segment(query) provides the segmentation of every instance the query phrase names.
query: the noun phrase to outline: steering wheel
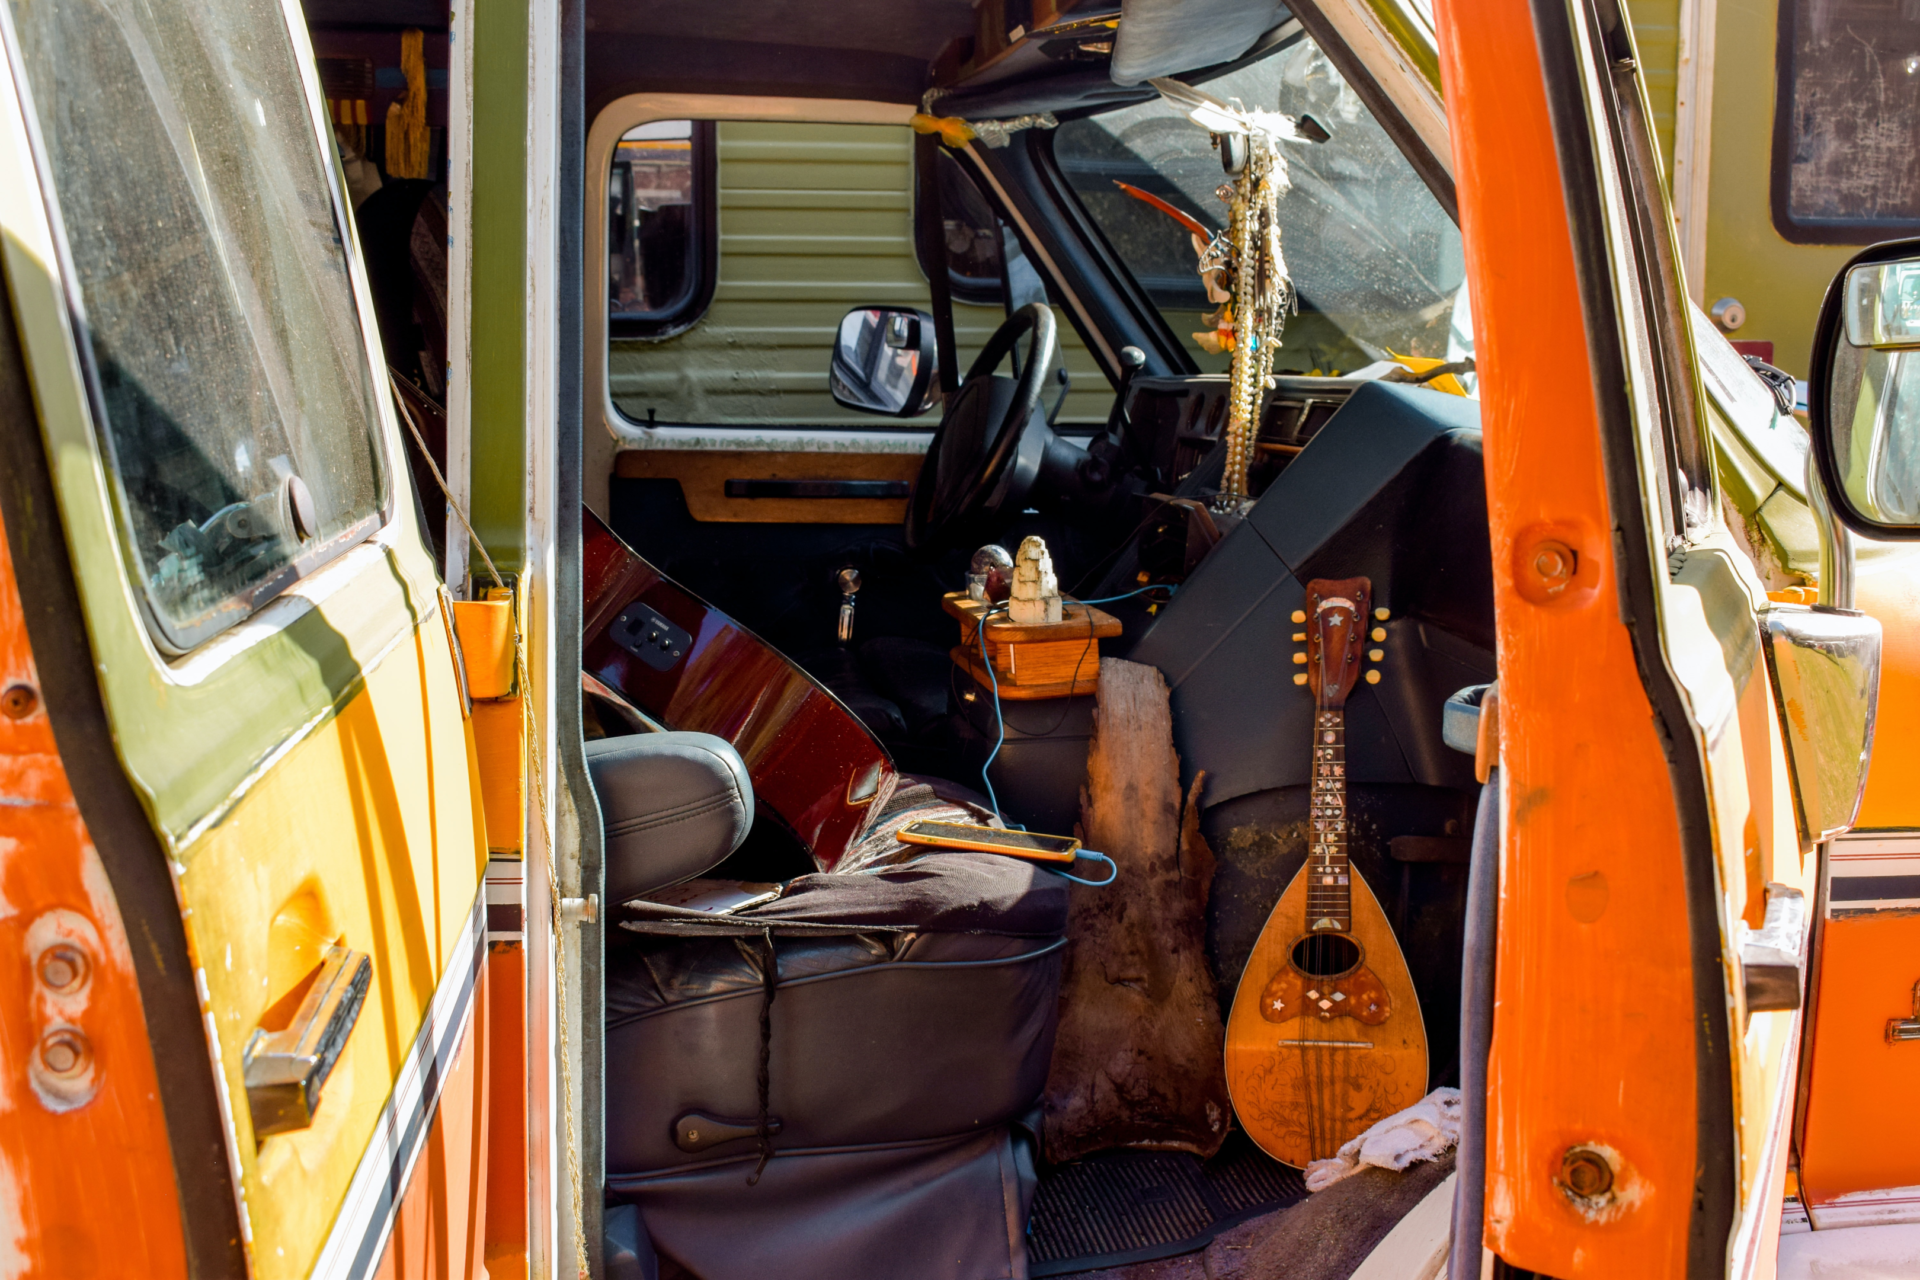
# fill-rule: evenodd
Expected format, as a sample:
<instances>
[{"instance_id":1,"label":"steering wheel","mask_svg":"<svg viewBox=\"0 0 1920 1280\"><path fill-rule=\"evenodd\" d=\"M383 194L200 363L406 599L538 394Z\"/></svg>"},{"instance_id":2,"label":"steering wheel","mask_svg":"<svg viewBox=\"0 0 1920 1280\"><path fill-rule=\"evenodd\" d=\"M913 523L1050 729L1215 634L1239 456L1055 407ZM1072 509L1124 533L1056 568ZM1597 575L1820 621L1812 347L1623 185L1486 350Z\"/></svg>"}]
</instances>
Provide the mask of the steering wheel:
<instances>
[{"instance_id":1,"label":"steering wheel","mask_svg":"<svg viewBox=\"0 0 1920 1280\"><path fill-rule=\"evenodd\" d=\"M910 550L931 550L958 542L993 519L1007 496L1009 474L1057 354L1056 321L1048 306L1033 302L1013 314L994 332L972 364L958 393L948 401L940 424L928 448L910 498L904 528L904 542ZM1034 336L1019 379L992 375L994 370L1030 330Z\"/></svg>"}]
</instances>

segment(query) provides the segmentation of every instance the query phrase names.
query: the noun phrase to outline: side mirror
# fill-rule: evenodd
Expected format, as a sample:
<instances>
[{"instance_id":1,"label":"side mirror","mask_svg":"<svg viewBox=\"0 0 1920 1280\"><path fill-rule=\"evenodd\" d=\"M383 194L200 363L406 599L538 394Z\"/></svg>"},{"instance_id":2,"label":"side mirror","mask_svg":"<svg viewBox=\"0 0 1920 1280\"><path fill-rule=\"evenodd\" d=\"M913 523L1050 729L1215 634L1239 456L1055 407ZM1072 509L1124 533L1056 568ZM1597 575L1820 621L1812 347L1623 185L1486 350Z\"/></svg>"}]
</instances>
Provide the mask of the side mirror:
<instances>
[{"instance_id":1,"label":"side mirror","mask_svg":"<svg viewBox=\"0 0 1920 1280\"><path fill-rule=\"evenodd\" d=\"M932 406L937 367L933 318L921 311L892 307L870 307L851 310L840 323L829 373L830 389L837 404L864 412L905 418L918 416Z\"/></svg>"},{"instance_id":2,"label":"side mirror","mask_svg":"<svg viewBox=\"0 0 1920 1280\"><path fill-rule=\"evenodd\" d=\"M1835 516L1856 533L1875 539L1920 539L1920 239L1874 245L1851 260L1828 288L1816 333L1810 383L1810 417L1814 459Z\"/></svg>"}]
</instances>

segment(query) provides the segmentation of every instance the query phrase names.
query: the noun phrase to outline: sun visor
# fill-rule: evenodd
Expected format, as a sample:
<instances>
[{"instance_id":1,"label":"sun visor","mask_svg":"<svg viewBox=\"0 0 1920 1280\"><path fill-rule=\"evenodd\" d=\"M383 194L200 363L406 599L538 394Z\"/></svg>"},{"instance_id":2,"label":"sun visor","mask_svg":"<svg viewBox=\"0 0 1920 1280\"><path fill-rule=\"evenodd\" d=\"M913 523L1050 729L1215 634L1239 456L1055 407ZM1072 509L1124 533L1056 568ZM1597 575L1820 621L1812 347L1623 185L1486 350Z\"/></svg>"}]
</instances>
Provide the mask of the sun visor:
<instances>
[{"instance_id":1,"label":"sun visor","mask_svg":"<svg viewBox=\"0 0 1920 1280\"><path fill-rule=\"evenodd\" d=\"M1168 76L1233 60L1248 52L1263 35L1290 17L1289 9L1277 0L1124 0L1109 72L1114 83L1124 86L1139 85L1151 77Z\"/></svg>"}]
</instances>

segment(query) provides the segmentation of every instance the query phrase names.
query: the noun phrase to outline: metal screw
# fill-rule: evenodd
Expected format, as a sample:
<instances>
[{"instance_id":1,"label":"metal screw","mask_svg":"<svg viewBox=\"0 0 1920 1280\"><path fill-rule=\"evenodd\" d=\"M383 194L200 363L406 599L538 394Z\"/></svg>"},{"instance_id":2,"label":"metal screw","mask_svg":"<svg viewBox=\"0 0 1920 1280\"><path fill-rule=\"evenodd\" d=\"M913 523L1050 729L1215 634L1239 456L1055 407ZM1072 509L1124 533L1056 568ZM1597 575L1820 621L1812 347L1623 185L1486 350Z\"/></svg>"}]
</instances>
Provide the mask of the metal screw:
<instances>
[{"instance_id":1,"label":"metal screw","mask_svg":"<svg viewBox=\"0 0 1920 1280\"><path fill-rule=\"evenodd\" d=\"M57 1029L43 1038L39 1047L40 1061L47 1071L57 1076L72 1076L84 1070L90 1056L90 1047L84 1035L72 1029Z\"/></svg>"},{"instance_id":2,"label":"metal screw","mask_svg":"<svg viewBox=\"0 0 1920 1280\"><path fill-rule=\"evenodd\" d=\"M1567 587L1577 572L1577 553L1561 541L1547 539L1535 547L1532 563L1533 572L1545 583L1547 595L1557 595Z\"/></svg>"},{"instance_id":3,"label":"metal screw","mask_svg":"<svg viewBox=\"0 0 1920 1280\"><path fill-rule=\"evenodd\" d=\"M71 944L61 943L48 948L41 956L38 967L39 977L46 986L57 992L64 992L84 984L87 978L90 966L85 953Z\"/></svg>"},{"instance_id":4,"label":"metal screw","mask_svg":"<svg viewBox=\"0 0 1920 1280\"><path fill-rule=\"evenodd\" d=\"M1746 318L1744 307L1735 297L1721 297L1709 309L1709 315L1724 332L1734 332L1744 325Z\"/></svg>"},{"instance_id":5,"label":"metal screw","mask_svg":"<svg viewBox=\"0 0 1920 1280\"><path fill-rule=\"evenodd\" d=\"M38 704L38 695L34 688L25 684L17 684L7 688L0 696L0 710L9 718L19 720L31 715L36 709Z\"/></svg>"},{"instance_id":6,"label":"metal screw","mask_svg":"<svg viewBox=\"0 0 1920 1280\"><path fill-rule=\"evenodd\" d=\"M1611 1165L1602 1154L1589 1148L1577 1147L1568 1150L1562 1158L1561 1179L1565 1186L1576 1195L1589 1199L1605 1196L1612 1188L1614 1175Z\"/></svg>"}]
</instances>

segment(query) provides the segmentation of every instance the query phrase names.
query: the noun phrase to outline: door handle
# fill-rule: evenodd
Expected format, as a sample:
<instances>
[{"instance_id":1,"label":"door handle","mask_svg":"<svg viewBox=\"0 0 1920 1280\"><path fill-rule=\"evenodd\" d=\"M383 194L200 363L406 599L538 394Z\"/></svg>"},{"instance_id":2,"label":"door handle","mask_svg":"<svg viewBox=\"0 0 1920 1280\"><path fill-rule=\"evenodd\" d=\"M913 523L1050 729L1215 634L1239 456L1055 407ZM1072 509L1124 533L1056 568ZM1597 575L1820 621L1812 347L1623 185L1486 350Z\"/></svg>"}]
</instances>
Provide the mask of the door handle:
<instances>
[{"instance_id":1,"label":"door handle","mask_svg":"<svg viewBox=\"0 0 1920 1280\"><path fill-rule=\"evenodd\" d=\"M1886 1038L1890 1044L1905 1041L1920 1040L1920 983L1916 983L1913 993L1914 1013L1910 1018L1892 1018L1887 1021Z\"/></svg>"},{"instance_id":2,"label":"door handle","mask_svg":"<svg viewBox=\"0 0 1920 1280\"><path fill-rule=\"evenodd\" d=\"M1761 929L1746 933L1739 949L1747 1012L1794 1010L1802 1006L1807 912L1805 896L1798 890L1772 882L1766 886L1766 911Z\"/></svg>"},{"instance_id":3,"label":"door handle","mask_svg":"<svg viewBox=\"0 0 1920 1280\"><path fill-rule=\"evenodd\" d=\"M256 1029L243 1051L243 1074L256 1138L311 1126L323 1089L356 1022L370 986L371 967L368 955L335 944L328 950L288 1026L278 1030Z\"/></svg>"}]
</instances>

